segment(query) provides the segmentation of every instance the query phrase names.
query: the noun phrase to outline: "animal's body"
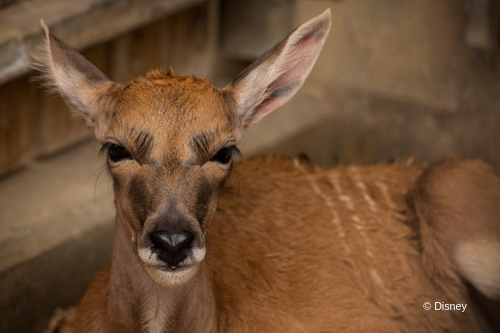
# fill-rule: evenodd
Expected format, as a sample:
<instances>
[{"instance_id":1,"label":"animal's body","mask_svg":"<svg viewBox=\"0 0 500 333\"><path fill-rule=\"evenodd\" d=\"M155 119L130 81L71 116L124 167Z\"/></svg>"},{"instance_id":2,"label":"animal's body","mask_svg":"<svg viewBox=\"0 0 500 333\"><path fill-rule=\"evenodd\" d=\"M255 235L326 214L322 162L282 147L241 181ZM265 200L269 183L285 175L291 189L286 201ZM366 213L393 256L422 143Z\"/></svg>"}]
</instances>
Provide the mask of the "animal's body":
<instances>
[{"instance_id":1,"label":"animal's body","mask_svg":"<svg viewBox=\"0 0 500 333\"><path fill-rule=\"evenodd\" d=\"M221 300L217 307L220 313L217 317L223 327L233 327L228 331L257 332L413 332L430 329L458 331L461 313L440 313L422 310L423 303L437 298L440 293L425 276L415 235L409 224L407 212L406 193L421 172L422 167L402 165L355 166L332 169L318 169L305 162L268 157L254 159L236 166L236 170L248 181L248 187L236 174L232 186L221 193L219 210L211 227L213 231L208 238L208 247L212 244L213 254L207 257L213 275L215 298Z\"/></svg>"},{"instance_id":2,"label":"animal's body","mask_svg":"<svg viewBox=\"0 0 500 333\"><path fill-rule=\"evenodd\" d=\"M119 303L128 305L120 312L114 307L95 306L110 303L110 269L105 270L81 304L79 320L88 319L86 324L98 330L102 323L93 315L107 322L111 316L122 325L133 325L144 320L144 306L147 302L154 313L146 327L154 326L155 317L176 328L178 318L185 318L185 327L177 332L196 332L192 329L200 326L214 332L490 332L489 321L479 304L471 297L449 260L441 257L442 251L426 253L444 274L431 278L433 271L424 267L420 226L412 204L411 190L422 182L417 180L428 167L409 163L321 168L302 160L268 156L254 158L238 163L220 193L218 208L207 236L208 251L204 268L193 285L189 284L179 291L181 302L175 313L166 316L158 315L163 305L155 303L157 297L144 298L154 283L137 285L133 279L119 284L115 292L127 297ZM126 258L113 258L117 265L126 265L132 275L143 274L139 260L132 255ZM467 306L453 311L434 310L435 302ZM462 163L482 172L489 169L480 162L454 161L459 169ZM423 309L424 302L431 302L432 310ZM435 241L435 235L429 234L424 241Z\"/></svg>"},{"instance_id":3,"label":"animal's body","mask_svg":"<svg viewBox=\"0 0 500 333\"><path fill-rule=\"evenodd\" d=\"M102 144L114 185L116 210L115 237L111 264L95 281L84 296L76 315L75 332L147 332L151 333L188 332L489 332L491 328L487 313L469 294L467 282L491 300L500 299L499 262L500 210L500 180L490 168L479 162L455 160L431 167L402 164L340 167L333 169L316 167L302 160L273 157L259 157L232 164L236 146L248 127L291 98L301 86L316 60L330 28L330 14L326 12L303 25L221 89L191 75L176 76L169 72L153 71L125 86L112 82L80 55L57 40L46 29L47 45L41 66L49 82L91 127ZM424 302L460 305L465 311L424 310Z\"/></svg>"}]
</instances>

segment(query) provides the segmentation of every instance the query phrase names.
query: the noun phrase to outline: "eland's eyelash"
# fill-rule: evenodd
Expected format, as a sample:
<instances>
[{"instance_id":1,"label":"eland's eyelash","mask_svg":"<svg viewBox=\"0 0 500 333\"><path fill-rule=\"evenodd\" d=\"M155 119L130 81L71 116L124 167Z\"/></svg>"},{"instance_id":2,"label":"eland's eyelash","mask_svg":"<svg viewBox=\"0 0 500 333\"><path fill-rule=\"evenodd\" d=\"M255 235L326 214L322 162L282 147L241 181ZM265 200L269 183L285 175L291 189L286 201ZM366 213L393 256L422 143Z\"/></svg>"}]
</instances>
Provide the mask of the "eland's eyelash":
<instances>
[{"instance_id":1,"label":"eland's eyelash","mask_svg":"<svg viewBox=\"0 0 500 333\"><path fill-rule=\"evenodd\" d=\"M109 148L111 144L110 142L106 142L108 143L104 143L100 149L98 154L100 155L98 156L101 156L105 154Z\"/></svg>"},{"instance_id":2,"label":"eland's eyelash","mask_svg":"<svg viewBox=\"0 0 500 333\"><path fill-rule=\"evenodd\" d=\"M234 145L230 146L227 148L230 149L233 157L235 156L239 158L243 158L243 155L239 149Z\"/></svg>"},{"instance_id":3,"label":"eland's eyelash","mask_svg":"<svg viewBox=\"0 0 500 333\"><path fill-rule=\"evenodd\" d=\"M110 143L105 143L101 148L98 154L102 154L107 153L108 158L113 162L118 162L125 159L133 159L132 155L131 154L127 149L120 145L114 143L108 142Z\"/></svg>"}]
</instances>

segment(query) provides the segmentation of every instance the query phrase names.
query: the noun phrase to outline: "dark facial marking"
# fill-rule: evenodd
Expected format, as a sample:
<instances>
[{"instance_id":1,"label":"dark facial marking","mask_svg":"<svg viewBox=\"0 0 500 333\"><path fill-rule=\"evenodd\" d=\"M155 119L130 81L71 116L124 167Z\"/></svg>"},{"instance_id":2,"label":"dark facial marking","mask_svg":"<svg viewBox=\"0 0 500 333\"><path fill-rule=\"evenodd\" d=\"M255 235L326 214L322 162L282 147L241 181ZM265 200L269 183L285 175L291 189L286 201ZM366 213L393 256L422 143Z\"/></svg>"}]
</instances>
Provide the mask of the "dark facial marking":
<instances>
[{"instance_id":1,"label":"dark facial marking","mask_svg":"<svg viewBox=\"0 0 500 333\"><path fill-rule=\"evenodd\" d=\"M208 209L208 207L214 191L211 185L205 180L199 185L199 191L197 196L196 211L196 217L201 226L206 216Z\"/></svg>"},{"instance_id":2,"label":"dark facial marking","mask_svg":"<svg viewBox=\"0 0 500 333\"><path fill-rule=\"evenodd\" d=\"M136 138L135 142L136 148L135 147L136 152L141 160L144 159L152 144L153 139L151 135L145 132L141 131Z\"/></svg>"},{"instance_id":3,"label":"dark facial marking","mask_svg":"<svg viewBox=\"0 0 500 333\"><path fill-rule=\"evenodd\" d=\"M212 152L211 150L213 141L216 135L217 134L213 132L203 131L192 139L190 143L191 146L196 153L198 157L198 161L204 161L208 160L211 156Z\"/></svg>"},{"instance_id":4,"label":"dark facial marking","mask_svg":"<svg viewBox=\"0 0 500 333\"><path fill-rule=\"evenodd\" d=\"M178 204L175 199L170 199L172 200L168 200L167 204L158 216L151 223L155 226L155 230L189 230L189 226L190 220L189 216L185 215L179 208Z\"/></svg>"},{"instance_id":5,"label":"dark facial marking","mask_svg":"<svg viewBox=\"0 0 500 333\"><path fill-rule=\"evenodd\" d=\"M142 163L146 162L148 152L153 144L153 136L149 133L132 127L128 129L130 135L133 139L132 144L133 144L132 149L134 156L138 162Z\"/></svg>"},{"instance_id":6,"label":"dark facial marking","mask_svg":"<svg viewBox=\"0 0 500 333\"><path fill-rule=\"evenodd\" d=\"M132 178L129 186L128 193L130 199L131 205L132 210L138 221L141 227L143 226L148 214L149 209L152 203L152 199L149 191L144 180L137 176Z\"/></svg>"}]
</instances>

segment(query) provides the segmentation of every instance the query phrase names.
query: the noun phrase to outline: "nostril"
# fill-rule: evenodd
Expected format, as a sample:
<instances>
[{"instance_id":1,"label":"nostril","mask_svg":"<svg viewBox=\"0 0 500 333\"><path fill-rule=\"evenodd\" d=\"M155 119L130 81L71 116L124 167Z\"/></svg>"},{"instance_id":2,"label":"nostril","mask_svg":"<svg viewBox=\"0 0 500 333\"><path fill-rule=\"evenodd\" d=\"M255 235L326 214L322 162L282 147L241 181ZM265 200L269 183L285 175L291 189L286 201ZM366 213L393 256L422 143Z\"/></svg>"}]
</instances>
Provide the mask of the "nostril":
<instances>
[{"instance_id":1,"label":"nostril","mask_svg":"<svg viewBox=\"0 0 500 333\"><path fill-rule=\"evenodd\" d=\"M186 233L184 232L179 232L181 233L176 233L172 234L164 233L159 234L158 237L164 242L173 247L178 245L186 241L188 237Z\"/></svg>"},{"instance_id":2,"label":"nostril","mask_svg":"<svg viewBox=\"0 0 500 333\"><path fill-rule=\"evenodd\" d=\"M150 238L153 250L158 253L158 258L167 263L171 268L176 266L187 257L187 253L191 248L195 235L191 232L183 230L170 232L171 231L160 230L162 231L156 231L150 234Z\"/></svg>"},{"instance_id":3,"label":"nostril","mask_svg":"<svg viewBox=\"0 0 500 333\"><path fill-rule=\"evenodd\" d=\"M181 230L181 231L172 232L164 231L158 231L151 233L150 238L152 243L154 247L162 248L166 250L177 247L181 248L190 247L192 242L194 238L194 234L188 231Z\"/></svg>"}]
</instances>

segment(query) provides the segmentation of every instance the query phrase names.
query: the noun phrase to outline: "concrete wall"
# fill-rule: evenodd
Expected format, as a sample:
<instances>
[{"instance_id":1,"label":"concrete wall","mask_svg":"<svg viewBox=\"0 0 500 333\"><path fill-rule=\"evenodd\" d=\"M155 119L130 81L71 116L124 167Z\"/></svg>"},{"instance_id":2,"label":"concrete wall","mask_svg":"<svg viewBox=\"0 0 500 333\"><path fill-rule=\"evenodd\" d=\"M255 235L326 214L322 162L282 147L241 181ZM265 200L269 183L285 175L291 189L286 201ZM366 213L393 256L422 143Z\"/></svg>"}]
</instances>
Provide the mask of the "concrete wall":
<instances>
[{"instance_id":1,"label":"concrete wall","mask_svg":"<svg viewBox=\"0 0 500 333\"><path fill-rule=\"evenodd\" d=\"M498 151L500 116L500 61L498 40L493 48L483 50L471 47L466 37L470 27L471 7L476 1L471 0L415 1L381 0L317 1L288 1L293 8L294 27L331 7L333 23L331 32L315 67L305 85L293 102L283 107L266 119L260 128L252 129L243 146L250 140L265 139L251 153L259 151L293 154L305 152L319 163L373 163L386 160L403 159L414 155L418 161L434 161L453 156L480 158L500 168L500 155ZM298 124L291 130L282 128L292 126ZM305 124L296 123L303 119Z\"/></svg>"},{"instance_id":2,"label":"concrete wall","mask_svg":"<svg viewBox=\"0 0 500 333\"><path fill-rule=\"evenodd\" d=\"M328 8L332 10L333 26L323 52L302 94L317 94L325 102L332 117L329 153L337 155L339 160L345 163L371 163L390 158L405 158L413 154L421 161L434 161L451 156L480 158L500 168L500 157L498 145L500 141L500 59L498 48L488 51L476 50L467 45L465 37L469 12L466 8L470 1L443 0L439 1L428 0L414 1L382 0L370 1L351 0L347 1L295 1L295 23L302 22Z\"/></svg>"}]
</instances>

